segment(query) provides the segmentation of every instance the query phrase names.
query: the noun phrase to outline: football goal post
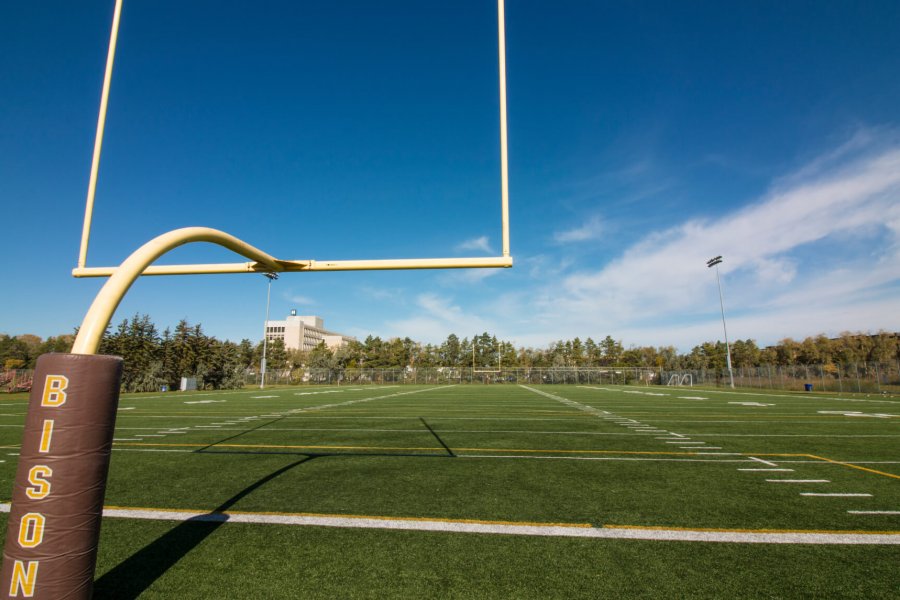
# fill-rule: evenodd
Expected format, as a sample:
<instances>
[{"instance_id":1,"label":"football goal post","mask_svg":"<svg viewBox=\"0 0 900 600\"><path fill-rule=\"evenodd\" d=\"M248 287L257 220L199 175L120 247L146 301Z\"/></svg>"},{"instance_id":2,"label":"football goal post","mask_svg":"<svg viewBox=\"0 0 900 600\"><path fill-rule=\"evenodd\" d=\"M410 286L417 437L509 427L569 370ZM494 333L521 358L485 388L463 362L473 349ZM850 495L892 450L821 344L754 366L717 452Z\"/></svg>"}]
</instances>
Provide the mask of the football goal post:
<instances>
[{"instance_id":1,"label":"football goal post","mask_svg":"<svg viewBox=\"0 0 900 600\"><path fill-rule=\"evenodd\" d=\"M106 113L123 0L116 0L102 90L78 262L72 273L76 277L109 277L90 307L79 330L71 354L45 354L38 359L25 424L8 521L0 585L6 598L64 599L91 599L96 558L123 364L121 357L97 355L100 343L117 307L138 277L145 275L195 275L200 274L472 268L508 268L514 265L509 246L505 36L504 0L497 1L499 62L501 255L476 258L417 258L346 260L281 260L225 232L204 227L188 227L164 233L141 246L117 267L89 267L86 262ZM245 258L244 263L153 265L155 261L177 247L198 242L213 243Z\"/></svg>"}]
</instances>

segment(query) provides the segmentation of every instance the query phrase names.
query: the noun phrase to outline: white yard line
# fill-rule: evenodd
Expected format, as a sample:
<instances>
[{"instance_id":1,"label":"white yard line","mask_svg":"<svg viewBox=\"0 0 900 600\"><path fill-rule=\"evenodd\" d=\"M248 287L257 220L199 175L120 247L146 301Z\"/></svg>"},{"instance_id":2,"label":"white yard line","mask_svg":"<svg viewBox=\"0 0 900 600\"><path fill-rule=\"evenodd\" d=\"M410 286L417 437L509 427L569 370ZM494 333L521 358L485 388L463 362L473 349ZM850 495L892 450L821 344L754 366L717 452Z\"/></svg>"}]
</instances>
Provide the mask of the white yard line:
<instances>
[{"instance_id":1,"label":"white yard line","mask_svg":"<svg viewBox=\"0 0 900 600\"><path fill-rule=\"evenodd\" d=\"M851 510L846 511L850 514L863 515L900 515L900 510L873 510L869 511Z\"/></svg>"},{"instance_id":2,"label":"white yard line","mask_svg":"<svg viewBox=\"0 0 900 600\"><path fill-rule=\"evenodd\" d=\"M696 530L638 527L595 527L583 524L498 523L485 521L379 517L375 516L253 513L223 513L213 512L116 508L104 508L103 517L185 522L189 520L195 522L270 524L345 528L443 532L448 533L510 535L582 538L735 543L862 545L900 545L900 535L879 533L787 532L757 532L718 530ZM0 504L0 512L10 511L10 504Z\"/></svg>"},{"instance_id":3,"label":"white yard line","mask_svg":"<svg viewBox=\"0 0 900 600\"><path fill-rule=\"evenodd\" d=\"M872 497L872 494L868 493L822 493L804 492L799 494L802 496L827 497Z\"/></svg>"},{"instance_id":4,"label":"white yard line","mask_svg":"<svg viewBox=\"0 0 900 600\"><path fill-rule=\"evenodd\" d=\"M755 457L750 456L749 459L772 467L776 467L778 466L776 463Z\"/></svg>"},{"instance_id":5,"label":"white yard line","mask_svg":"<svg viewBox=\"0 0 900 600\"><path fill-rule=\"evenodd\" d=\"M830 480L818 479L809 479L805 480L797 479L766 479L767 482L782 483L798 484L815 483L830 483Z\"/></svg>"}]
</instances>

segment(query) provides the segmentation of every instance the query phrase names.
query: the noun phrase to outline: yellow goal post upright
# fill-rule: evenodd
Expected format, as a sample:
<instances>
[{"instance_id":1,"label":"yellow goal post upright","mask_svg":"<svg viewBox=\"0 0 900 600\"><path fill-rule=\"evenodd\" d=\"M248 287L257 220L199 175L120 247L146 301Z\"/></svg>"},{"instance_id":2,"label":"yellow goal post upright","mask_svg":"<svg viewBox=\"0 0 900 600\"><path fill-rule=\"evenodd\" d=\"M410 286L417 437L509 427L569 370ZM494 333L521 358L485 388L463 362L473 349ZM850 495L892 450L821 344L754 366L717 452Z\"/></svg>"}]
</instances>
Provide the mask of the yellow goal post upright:
<instances>
[{"instance_id":1,"label":"yellow goal post upright","mask_svg":"<svg viewBox=\"0 0 900 600\"><path fill-rule=\"evenodd\" d=\"M512 268L509 237L505 13L504 0L497 0L498 22L502 255L470 258L419 258L348 260L281 260L223 231L202 227L180 228L158 236L138 248L118 267L87 267L87 256L111 82L123 0L116 0L101 95L78 262L72 273L74 277L109 277L86 313L71 353L47 354L38 358L15 479L0 574L0 597L48 599L65 598L91 599L101 519L123 366L121 357L97 355L102 336L122 298L141 275L194 275L198 274L473 268ZM235 263L152 265L156 260L174 248L199 241L226 247L247 260Z\"/></svg>"}]
</instances>

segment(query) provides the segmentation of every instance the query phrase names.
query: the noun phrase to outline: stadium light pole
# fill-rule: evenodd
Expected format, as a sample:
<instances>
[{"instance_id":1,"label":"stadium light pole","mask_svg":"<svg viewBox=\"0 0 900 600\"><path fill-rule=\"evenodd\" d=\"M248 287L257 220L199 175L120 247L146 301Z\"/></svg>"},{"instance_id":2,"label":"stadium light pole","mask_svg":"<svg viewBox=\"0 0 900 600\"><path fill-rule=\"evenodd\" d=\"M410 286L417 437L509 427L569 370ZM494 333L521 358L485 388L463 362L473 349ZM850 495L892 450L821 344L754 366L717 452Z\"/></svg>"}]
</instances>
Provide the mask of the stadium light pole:
<instances>
[{"instance_id":1,"label":"stadium light pole","mask_svg":"<svg viewBox=\"0 0 900 600\"><path fill-rule=\"evenodd\" d=\"M267 331L269 318L269 312L272 281L278 279L277 273L266 272L262 274L268 279L266 310L264 326L263 349L261 361L261 374L260 389L264 389L266 372L267 335Z\"/></svg>"},{"instance_id":2,"label":"stadium light pole","mask_svg":"<svg viewBox=\"0 0 900 600\"><path fill-rule=\"evenodd\" d=\"M724 309L724 303L718 265L722 263L723 257L719 255L707 261L707 268L715 267L718 288L720 299L720 304L726 348L727 366L730 382L730 388L735 388L734 384L732 364L730 352L730 345L728 340Z\"/></svg>"}]
</instances>

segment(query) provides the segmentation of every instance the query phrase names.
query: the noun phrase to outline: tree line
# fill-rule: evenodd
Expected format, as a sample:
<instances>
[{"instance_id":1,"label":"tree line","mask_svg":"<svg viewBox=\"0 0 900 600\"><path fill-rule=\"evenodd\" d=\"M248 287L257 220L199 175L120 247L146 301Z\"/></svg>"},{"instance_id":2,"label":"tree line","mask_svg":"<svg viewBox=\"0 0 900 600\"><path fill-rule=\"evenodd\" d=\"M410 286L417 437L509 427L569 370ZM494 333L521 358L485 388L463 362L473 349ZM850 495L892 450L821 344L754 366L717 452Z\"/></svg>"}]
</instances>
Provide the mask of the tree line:
<instances>
[{"instance_id":1,"label":"tree line","mask_svg":"<svg viewBox=\"0 0 900 600\"><path fill-rule=\"evenodd\" d=\"M725 342L705 342L692 348L689 353L681 353L673 346L626 346L608 335L598 341L591 337L557 341L543 348L519 347L486 332L463 339L452 333L442 344L420 344L408 338L384 340L372 336L331 351L323 345L309 352L289 354L289 358L304 366L326 368L445 367L502 368L601 367L614 366L657 368L673 370L725 369L727 364L727 351ZM746 367L875 362L900 361L900 334L881 332L875 334L846 332L834 339L821 335L797 341L787 337L772 347L760 348L753 339L735 341L730 344L733 367Z\"/></svg>"},{"instance_id":2,"label":"tree line","mask_svg":"<svg viewBox=\"0 0 900 600\"><path fill-rule=\"evenodd\" d=\"M238 343L220 340L203 332L201 324L193 325L182 319L172 331L168 328L160 332L149 316L136 314L130 319L125 319L117 326L108 328L101 341L99 353L124 357L122 389L129 392L146 391L158 391L164 386L177 390L182 377L196 377L201 389L235 389L243 386L246 370L258 364L262 348L245 339ZM76 335L52 337L45 340L30 334L12 337L0 333L0 364L7 369L33 368L38 357L47 352L69 352ZM276 347L274 354L279 355Z\"/></svg>"},{"instance_id":3,"label":"tree line","mask_svg":"<svg viewBox=\"0 0 900 600\"><path fill-rule=\"evenodd\" d=\"M268 370L279 371L300 368L329 368L333 369L431 367L522 368L627 366L679 370L724 369L726 365L726 345L720 341L701 343L686 353L679 353L674 346L626 346L608 335L596 341L591 337L557 341L543 348L519 347L486 332L461 339L454 333L440 344L422 344L407 337L383 339L374 335L332 350L322 344L310 351L286 350L281 339L269 343L266 350ZM105 331L99 353L124 356L123 390L128 391L157 391L164 385L176 390L182 377L197 377L199 387L207 389L230 389L242 387L248 373L259 369L263 344L244 339L237 343L206 335L200 326L181 320L174 329L159 330L148 315L136 314ZM787 337L774 346L760 348L753 339L733 341L730 346L733 367L783 366L821 364L882 363L900 360L900 334L884 332L874 334L845 332L835 339L820 335L798 341ZM45 339L32 335L10 336L0 333L0 365L7 369L32 368L38 356L48 352L68 352L71 348L75 335L62 335Z\"/></svg>"}]
</instances>

